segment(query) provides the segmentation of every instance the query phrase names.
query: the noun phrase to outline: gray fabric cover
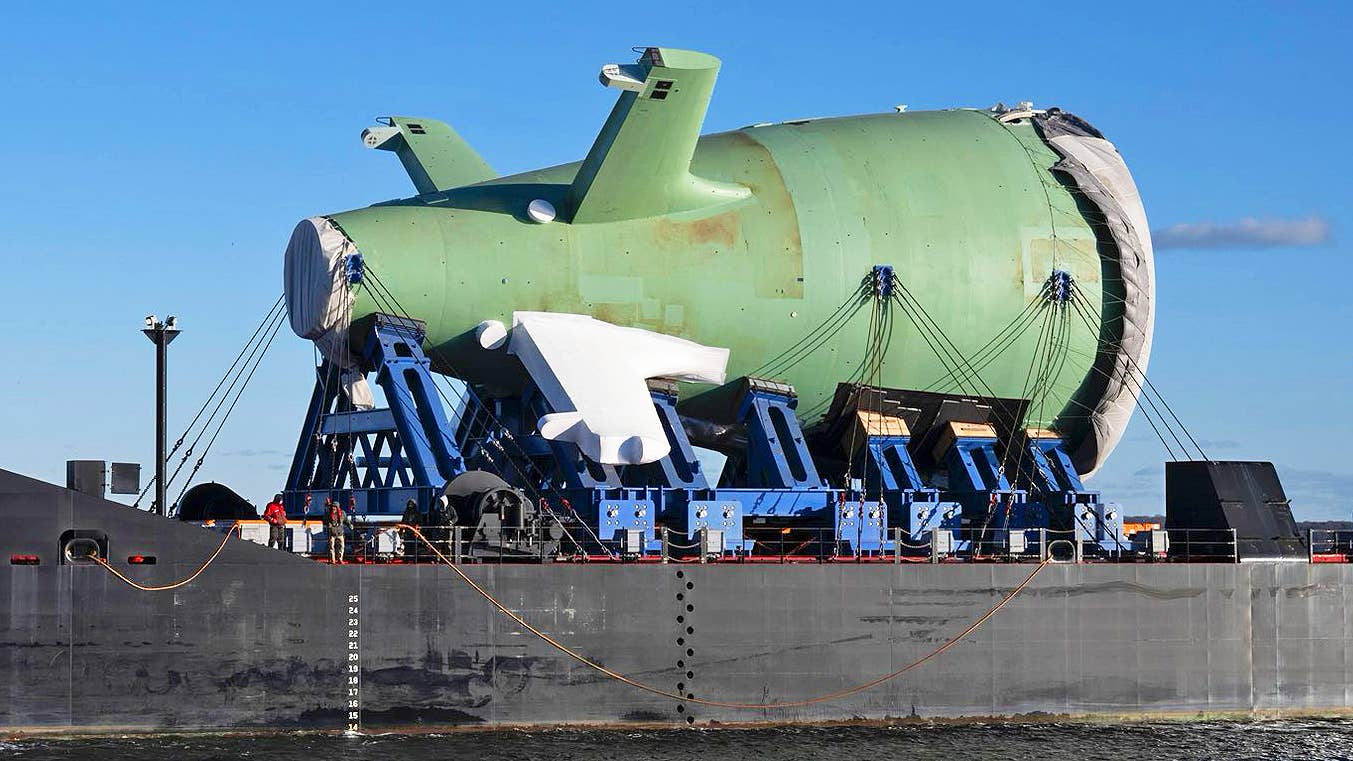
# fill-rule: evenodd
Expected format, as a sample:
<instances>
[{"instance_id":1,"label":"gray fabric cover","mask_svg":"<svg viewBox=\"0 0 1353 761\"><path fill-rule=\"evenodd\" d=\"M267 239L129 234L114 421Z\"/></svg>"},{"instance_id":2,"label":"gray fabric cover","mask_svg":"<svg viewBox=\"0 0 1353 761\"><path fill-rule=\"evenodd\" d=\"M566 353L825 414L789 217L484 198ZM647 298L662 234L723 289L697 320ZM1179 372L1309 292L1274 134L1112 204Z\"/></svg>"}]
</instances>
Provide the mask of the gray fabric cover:
<instances>
[{"instance_id":1,"label":"gray fabric cover","mask_svg":"<svg viewBox=\"0 0 1353 761\"><path fill-rule=\"evenodd\" d=\"M1091 220L1104 227L1112 241L1110 246L1101 245L1101 252L1111 250L1104 260L1105 301L1100 336L1105 352L1098 353L1093 370L1076 393L1076 410L1088 410L1089 431L1076 445L1072 457L1079 472L1092 476L1123 435L1135 405L1149 357L1154 319L1154 264L1149 228L1139 193L1118 151L1100 132L1079 117L1054 109L1033 116L1033 122L1043 139L1062 159L1051 168L1066 177L1100 213ZM1118 293L1110 285L1116 281L1122 283Z\"/></svg>"},{"instance_id":2,"label":"gray fabric cover","mask_svg":"<svg viewBox=\"0 0 1353 761\"><path fill-rule=\"evenodd\" d=\"M356 247L332 221L322 216L303 220L295 227L284 254L284 293L290 324L296 335L313 341L320 354L342 370L341 381L343 390L355 407L370 410L374 405L373 395L349 347L349 333L354 295L345 275L345 257L358 252Z\"/></svg>"}]
</instances>

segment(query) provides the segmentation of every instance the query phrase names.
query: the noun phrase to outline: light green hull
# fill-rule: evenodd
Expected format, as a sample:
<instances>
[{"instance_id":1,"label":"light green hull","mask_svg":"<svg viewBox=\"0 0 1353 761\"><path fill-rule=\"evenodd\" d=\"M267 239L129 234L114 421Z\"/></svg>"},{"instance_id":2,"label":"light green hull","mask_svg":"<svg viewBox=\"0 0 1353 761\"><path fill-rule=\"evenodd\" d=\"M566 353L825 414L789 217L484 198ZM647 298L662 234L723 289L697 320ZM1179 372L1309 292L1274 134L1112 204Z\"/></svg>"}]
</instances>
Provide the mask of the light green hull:
<instances>
[{"instance_id":1,"label":"light green hull","mask_svg":"<svg viewBox=\"0 0 1353 761\"><path fill-rule=\"evenodd\" d=\"M700 138L690 170L697 176L748 187L752 195L710 209L600 224L533 223L523 215L529 201L540 197L562 208L579 164L570 164L330 216L407 311L427 321L429 341L457 365L476 366L472 357L455 357L468 342L454 340L486 318L511 322L512 311L529 310L583 313L620 325L641 327L731 349L730 378L751 371L792 345L835 311L875 264L890 264L960 351L970 356L1035 299L1053 268L1072 272L1096 321L1107 293L1094 229L1049 169L1058 160L1027 120L1005 125L983 111L956 110L825 119L749 128ZM1067 321L1065 359L1026 421L1031 425L1059 425L1073 439L1084 417L1074 395L1090 371L1099 338L1073 312ZM782 376L799 390L802 410L820 408L839 382L855 374L866 351L869 319L863 312L828 343ZM948 374L915 325L898 313L879 383L890 387L925 388ZM1027 390L1042 318L1020 340L982 370L982 378L997 395L1018 397ZM358 288L353 317L384 309L370 287ZM1109 289L1108 303L1123 298Z\"/></svg>"}]
</instances>

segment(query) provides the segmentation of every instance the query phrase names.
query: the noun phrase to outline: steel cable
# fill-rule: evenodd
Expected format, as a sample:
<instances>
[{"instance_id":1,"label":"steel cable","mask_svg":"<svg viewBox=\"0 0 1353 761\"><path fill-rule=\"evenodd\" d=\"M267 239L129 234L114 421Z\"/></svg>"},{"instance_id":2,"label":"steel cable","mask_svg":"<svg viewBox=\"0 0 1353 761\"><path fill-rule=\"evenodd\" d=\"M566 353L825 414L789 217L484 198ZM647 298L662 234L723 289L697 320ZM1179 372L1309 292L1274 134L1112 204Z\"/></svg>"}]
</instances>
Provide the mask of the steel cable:
<instances>
[{"instance_id":1,"label":"steel cable","mask_svg":"<svg viewBox=\"0 0 1353 761\"><path fill-rule=\"evenodd\" d=\"M274 303L247 342L224 373L211 393L202 404L192 420L167 454L166 459L170 458L179 450L200 419L202 414L215 398L240 361L258 339L260 332L264 331L266 325L270 325L275 316L275 312L282 306L285 296L281 295ZM155 484L155 478L152 477L133 503L133 508L137 508ZM171 484L173 479L168 478L166 488ZM203 427L210 425L210 417Z\"/></svg>"},{"instance_id":2,"label":"steel cable","mask_svg":"<svg viewBox=\"0 0 1353 761\"><path fill-rule=\"evenodd\" d=\"M1158 390L1148 376L1141 368L1136 359L1124 354L1125 358L1146 385L1165 408L1179 428L1189 440L1205 461L1209 459L1189 430L1175 413L1164 396ZM1080 315L1088 322L1090 316L1083 310ZM1078 290L1074 284L1072 290Z\"/></svg>"},{"instance_id":3,"label":"steel cable","mask_svg":"<svg viewBox=\"0 0 1353 761\"><path fill-rule=\"evenodd\" d=\"M758 378L765 374L781 373L797 364L836 334L844 324L851 321L868 300L862 298L865 294L868 278L866 278L834 312L793 345L747 374ZM834 325L835 329L815 340L814 336L825 329L829 325ZM797 356L784 367L778 366L787 356ZM805 351L801 348L810 343Z\"/></svg>"},{"instance_id":4,"label":"steel cable","mask_svg":"<svg viewBox=\"0 0 1353 761\"><path fill-rule=\"evenodd\" d=\"M263 334L272 333L266 338L260 337L253 345L247 358L227 387L201 429L185 451L174 471L166 480L166 490L172 485L210 428L231 394L235 394L234 400L217 425L216 432L212 437L213 441L243 392L258 365L284 321L284 314L274 314ZM200 466L208 450L204 450L188 478L189 482ZM244 378L244 385L240 386L240 380Z\"/></svg>"},{"instance_id":5,"label":"steel cable","mask_svg":"<svg viewBox=\"0 0 1353 761\"><path fill-rule=\"evenodd\" d=\"M1120 352L1120 348L1113 343L1102 339L1098 339L1098 345L1104 350L1112 353L1116 356L1122 356L1126 361L1125 366L1126 372L1123 379L1116 379L1108 373L1098 368L1094 368L1104 376L1110 382L1117 380L1135 381L1139 399L1145 400L1147 405L1155 414L1166 431L1175 442L1184 458L1188 456L1188 450L1178 435L1169 424L1165 416L1157 406L1152 394L1147 392L1146 379L1144 374L1131 358ZM1153 421L1152 426L1164 445L1171 459L1184 459L1177 456L1156 427ZM1079 316L1086 325L1093 328L1090 316L1080 306L1076 305ZM1145 413L1146 409L1139 404L1136 406ZM1186 437L1192 440L1191 435L1185 430ZM1205 453L1202 458L1207 459ZM1184 429L1181 422L1180 428ZM1151 386L1152 391L1156 390ZM1151 422L1148 415L1148 422ZM1200 448L1199 453L1203 454Z\"/></svg>"},{"instance_id":6,"label":"steel cable","mask_svg":"<svg viewBox=\"0 0 1353 761\"><path fill-rule=\"evenodd\" d=\"M200 469L214 444L236 406L240 400L283 324L280 319L272 329L272 332L257 357L225 412L185 481L183 487L175 501L177 506L191 484L193 479ZM168 482L174 481L171 476Z\"/></svg>"}]
</instances>

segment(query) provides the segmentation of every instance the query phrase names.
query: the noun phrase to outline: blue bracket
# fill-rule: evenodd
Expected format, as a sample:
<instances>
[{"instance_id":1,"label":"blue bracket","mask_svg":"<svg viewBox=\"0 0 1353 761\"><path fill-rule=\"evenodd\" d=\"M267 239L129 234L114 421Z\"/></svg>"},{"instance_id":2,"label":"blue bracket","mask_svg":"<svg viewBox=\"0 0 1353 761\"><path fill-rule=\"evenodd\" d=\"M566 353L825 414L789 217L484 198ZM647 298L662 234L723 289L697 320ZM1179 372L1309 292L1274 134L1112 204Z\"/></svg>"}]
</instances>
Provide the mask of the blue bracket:
<instances>
[{"instance_id":1,"label":"blue bracket","mask_svg":"<svg viewBox=\"0 0 1353 761\"><path fill-rule=\"evenodd\" d=\"M750 549L744 539L743 523L744 515L742 503L736 499L716 499L712 500L692 500L687 503L686 528L686 539L695 539L702 529L709 529L722 531L724 535L724 546L727 550Z\"/></svg>"},{"instance_id":2,"label":"blue bracket","mask_svg":"<svg viewBox=\"0 0 1353 761\"><path fill-rule=\"evenodd\" d=\"M345 257L344 262L344 276L347 283L351 285L357 285L363 283L364 273L364 261L361 253L354 253Z\"/></svg>"},{"instance_id":3,"label":"blue bracket","mask_svg":"<svg viewBox=\"0 0 1353 761\"><path fill-rule=\"evenodd\" d=\"M1026 444L1027 452L1026 476L1031 484L1031 505L1040 508L1040 512L1031 517L1041 523L1037 527L1055 526L1067 530L1074 529L1077 539L1084 542L1093 542L1110 551L1124 549L1126 544L1123 534L1122 517L1117 510L1101 502L1099 492L1086 489L1059 436L1030 436Z\"/></svg>"},{"instance_id":4,"label":"blue bracket","mask_svg":"<svg viewBox=\"0 0 1353 761\"><path fill-rule=\"evenodd\" d=\"M970 525L978 528L997 529L1007 528L1012 516L1022 513L1027 499L1027 491L1015 488L1003 470L996 448L998 441L995 435L964 435L956 432L939 459L947 467L949 484L945 495L960 503Z\"/></svg>"},{"instance_id":5,"label":"blue bracket","mask_svg":"<svg viewBox=\"0 0 1353 761\"><path fill-rule=\"evenodd\" d=\"M619 542L623 540L626 530L640 530L643 534L644 547L648 548L656 542L656 508L654 502L648 499L616 498L604 498L599 499L597 506L598 514L596 531L598 538L604 542Z\"/></svg>"},{"instance_id":6,"label":"blue bracket","mask_svg":"<svg viewBox=\"0 0 1353 761\"><path fill-rule=\"evenodd\" d=\"M891 549L892 543L888 535L888 506L878 501L864 500L852 500L848 498L838 503L834 519L835 538L839 545L849 548L848 552L853 555L862 552L879 552Z\"/></svg>"},{"instance_id":7,"label":"blue bracket","mask_svg":"<svg viewBox=\"0 0 1353 761\"><path fill-rule=\"evenodd\" d=\"M1058 305L1065 305L1071 298L1074 281L1070 273L1066 271L1054 269L1046 281L1044 295L1046 300Z\"/></svg>"},{"instance_id":8,"label":"blue bracket","mask_svg":"<svg viewBox=\"0 0 1353 761\"><path fill-rule=\"evenodd\" d=\"M887 301L891 298L894 288L894 268L890 265L874 265L871 270L871 276L872 294L875 299L881 301Z\"/></svg>"},{"instance_id":9,"label":"blue bracket","mask_svg":"<svg viewBox=\"0 0 1353 761\"><path fill-rule=\"evenodd\" d=\"M738 405L737 418L746 425L748 438L747 486L774 489L805 490L824 489L825 485L808 450L802 429L795 415L797 396L788 384L754 378L745 378L746 385Z\"/></svg>"},{"instance_id":10,"label":"blue bracket","mask_svg":"<svg viewBox=\"0 0 1353 761\"><path fill-rule=\"evenodd\" d=\"M670 453L658 462L666 486L673 489L706 490L711 487L702 470L676 408L677 394L675 384L650 383L650 393L670 447Z\"/></svg>"},{"instance_id":11,"label":"blue bracket","mask_svg":"<svg viewBox=\"0 0 1353 761\"><path fill-rule=\"evenodd\" d=\"M895 435L868 436L864 447L865 459L863 468L865 493L882 500L886 508L886 523L884 528L897 527L905 531L913 543L924 541L929 532L937 528L959 530L962 522L962 509L960 503L941 499L940 491L925 484L921 477L909 450L910 435ZM878 474L873 478L878 488L871 488L871 473Z\"/></svg>"}]
</instances>

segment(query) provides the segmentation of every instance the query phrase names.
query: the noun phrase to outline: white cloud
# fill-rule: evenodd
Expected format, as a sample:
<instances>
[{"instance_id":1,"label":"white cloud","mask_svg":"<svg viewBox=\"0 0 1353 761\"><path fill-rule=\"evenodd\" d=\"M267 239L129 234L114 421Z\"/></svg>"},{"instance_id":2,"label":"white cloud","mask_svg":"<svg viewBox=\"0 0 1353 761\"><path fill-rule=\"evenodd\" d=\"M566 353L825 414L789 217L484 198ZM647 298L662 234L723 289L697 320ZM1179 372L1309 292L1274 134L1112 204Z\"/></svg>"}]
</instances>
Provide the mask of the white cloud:
<instances>
[{"instance_id":1,"label":"white cloud","mask_svg":"<svg viewBox=\"0 0 1353 761\"><path fill-rule=\"evenodd\" d=\"M1187 248L1204 249L1239 248L1254 249L1301 246L1316 246L1328 244L1332 239L1330 222L1322 216L1312 215L1303 218L1291 219L1269 218L1244 218L1236 222L1226 223L1203 222L1178 224L1151 232L1155 249Z\"/></svg>"}]
</instances>

